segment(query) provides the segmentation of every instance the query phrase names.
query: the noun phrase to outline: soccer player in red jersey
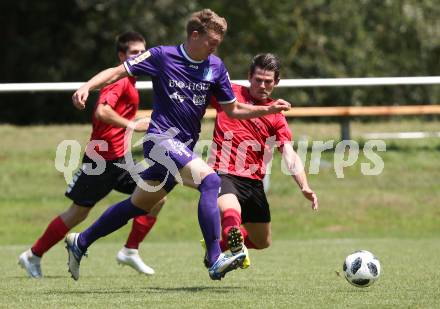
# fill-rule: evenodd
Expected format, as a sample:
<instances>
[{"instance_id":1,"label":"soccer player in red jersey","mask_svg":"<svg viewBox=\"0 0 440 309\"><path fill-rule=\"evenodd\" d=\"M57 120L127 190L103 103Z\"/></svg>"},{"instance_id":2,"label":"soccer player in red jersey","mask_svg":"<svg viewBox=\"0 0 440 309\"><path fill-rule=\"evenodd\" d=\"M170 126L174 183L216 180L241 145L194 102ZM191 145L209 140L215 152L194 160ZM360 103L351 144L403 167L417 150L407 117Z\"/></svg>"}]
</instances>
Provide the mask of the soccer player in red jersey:
<instances>
[{"instance_id":1,"label":"soccer player in red jersey","mask_svg":"<svg viewBox=\"0 0 440 309\"><path fill-rule=\"evenodd\" d=\"M73 182L69 184L65 194L72 202L71 206L64 212L52 220L44 232L31 248L22 253L19 258L19 263L27 272L30 277L37 278L42 278L40 261L44 253L65 237L68 231L83 221L88 215L92 207L114 189L122 193L131 194L137 185L127 171L115 165L115 163L125 163L124 156L127 150L124 144L124 137L126 129L135 117L139 103L139 95L135 85L136 79L132 77L126 77L102 89L92 117L93 130L83 158L83 167L73 176ZM134 218L132 228L125 246L117 253L117 263L130 266L139 272L150 275L155 271L143 263L138 253L138 245L156 222L156 217L164 202L162 199L147 215L138 216ZM118 58L121 63L131 57L146 51L145 40L142 35L136 32L125 32L119 36L116 42L116 49ZM148 126L148 120L136 122L134 131L145 132ZM87 170L96 169L99 162L105 163L105 169L98 175L93 175Z\"/></svg>"},{"instance_id":2,"label":"soccer player in red jersey","mask_svg":"<svg viewBox=\"0 0 440 309\"><path fill-rule=\"evenodd\" d=\"M230 249L233 254L244 250L247 254L247 248L262 249L269 247L271 243L271 220L269 207L264 190L262 181L266 172L266 165L271 161L271 148L276 144L290 173L296 182L305 198L312 202L312 209L318 210L318 200L316 194L309 187L303 165L300 158L294 150L291 143L292 135L284 115L280 113L268 115L253 119L243 120L229 118L219 105L214 100L213 104L217 111L213 140L213 146L210 160L221 179L221 189L218 199L218 203L221 213L222 236L221 247L223 251ZM233 85L233 90L238 102L254 105L270 105L275 101L269 97L279 81L280 65L278 58L271 54L260 54L255 56L250 66L248 77L250 84L249 88L238 85ZM248 254L242 268L248 267L250 262Z\"/></svg>"}]
</instances>

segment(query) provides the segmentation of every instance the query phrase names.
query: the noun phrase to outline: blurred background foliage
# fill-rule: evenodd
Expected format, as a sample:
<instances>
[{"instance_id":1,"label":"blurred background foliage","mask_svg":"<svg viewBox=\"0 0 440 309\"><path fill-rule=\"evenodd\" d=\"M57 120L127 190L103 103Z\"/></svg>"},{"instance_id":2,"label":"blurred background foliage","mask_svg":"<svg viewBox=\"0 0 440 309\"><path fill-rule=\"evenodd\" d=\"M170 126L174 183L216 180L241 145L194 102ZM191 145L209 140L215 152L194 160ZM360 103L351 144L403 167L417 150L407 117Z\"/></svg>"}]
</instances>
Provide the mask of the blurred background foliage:
<instances>
[{"instance_id":1,"label":"blurred background foliage","mask_svg":"<svg viewBox=\"0 0 440 309\"><path fill-rule=\"evenodd\" d=\"M145 35L149 46L178 44L185 39L185 23L191 12L208 7L227 19L229 28L223 44L217 52L224 61L232 79L245 79L251 56L261 52L273 52L281 58L283 65L282 78L386 77L391 76L423 76L440 75L440 7L437 0L312 0L266 1L249 0L237 1L152 0L108 1L88 0L39 1L0 1L1 56L2 60L0 82L56 82L85 81L100 70L116 64L114 40L118 33L128 30L136 30ZM440 86L395 86L385 87L279 89L274 96L283 97L301 106L440 104ZM84 122L89 120L91 114L75 112L70 103L71 93L41 93L37 94L0 94L0 121L19 124ZM142 108L151 106L150 95L142 94Z\"/></svg>"}]
</instances>

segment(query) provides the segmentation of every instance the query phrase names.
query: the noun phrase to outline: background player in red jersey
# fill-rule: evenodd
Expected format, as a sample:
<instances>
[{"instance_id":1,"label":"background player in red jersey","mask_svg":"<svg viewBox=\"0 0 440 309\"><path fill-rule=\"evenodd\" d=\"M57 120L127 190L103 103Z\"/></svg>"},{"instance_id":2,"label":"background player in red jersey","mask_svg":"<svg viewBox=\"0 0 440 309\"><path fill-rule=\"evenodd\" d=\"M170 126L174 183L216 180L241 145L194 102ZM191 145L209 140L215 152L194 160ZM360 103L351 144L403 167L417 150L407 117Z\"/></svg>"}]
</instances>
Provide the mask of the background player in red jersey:
<instances>
[{"instance_id":1,"label":"background player in red jersey","mask_svg":"<svg viewBox=\"0 0 440 309\"><path fill-rule=\"evenodd\" d=\"M30 277L37 278L42 278L40 262L42 255L59 241L64 238L68 231L83 221L88 215L92 207L114 189L123 193L130 194L134 191L136 184L127 171L115 165L114 163L124 163L124 156L127 150L124 144L124 136L126 129L135 117L139 103L139 95L135 85L136 79L132 77L126 77L102 89L92 117L93 130L83 158L83 167L74 175L72 183L68 185L65 195L73 201L70 207L64 212L52 220L44 232L31 248L22 253L19 258L19 263L27 272ZM133 219L132 229L125 245L117 254L118 263L128 265L140 272L148 275L153 274L154 270L144 264L138 254L138 245L156 222L156 217L162 206L164 201L160 201L148 215L139 216ZM145 51L146 47L145 40L142 35L136 32L126 32L117 37L116 48L118 58L121 63L133 56ZM148 126L148 120L136 122L135 131L145 132ZM98 175L92 175L89 170L98 168L98 162L105 163L105 169Z\"/></svg>"},{"instance_id":2,"label":"background player in red jersey","mask_svg":"<svg viewBox=\"0 0 440 309\"><path fill-rule=\"evenodd\" d=\"M218 203L222 216L222 236L221 247L223 251L230 249L233 254L238 252L247 251L246 247L250 248L261 249L269 247L271 243L271 220L269 207L264 190L262 180L266 172L266 165L270 162L272 145L276 144L289 171L300 188L305 198L312 202L312 209L318 210L318 200L316 195L309 187L301 160L294 150L291 143L291 133L284 115L280 113L247 120L230 119L222 110L218 103L212 102L217 111L217 115L214 132L212 155L210 159L214 168L221 178L221 189L218 199ZM255 105L270 105L275 101L269 97L279 81L280 65L278 58L271 54L260 54L255 56L251 64L248 76L250 83L249 88L238 85L232 85L238 102ZM243 266L248 267L250 262L248 254Z\"/></svg>"}]
</instances>

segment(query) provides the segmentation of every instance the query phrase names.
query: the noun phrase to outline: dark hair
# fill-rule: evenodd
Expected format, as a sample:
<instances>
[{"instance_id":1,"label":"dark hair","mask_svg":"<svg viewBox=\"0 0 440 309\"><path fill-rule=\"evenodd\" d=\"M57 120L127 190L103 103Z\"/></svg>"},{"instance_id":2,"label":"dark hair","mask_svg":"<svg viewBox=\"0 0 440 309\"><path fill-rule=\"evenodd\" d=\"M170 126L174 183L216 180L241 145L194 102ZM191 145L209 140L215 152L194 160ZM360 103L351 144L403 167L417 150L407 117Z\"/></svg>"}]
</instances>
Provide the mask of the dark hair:
<instances>
[{"instance_id":1,"label":"dark hair","mask_svg":"<svg viewBox=\"0 0 440 309\"><path fill-rule=\"evenodd\" d=\"M130 42L141 42L145 45L146 43L145 39L140 33L132 31L128 31L119 35L116 39L116 50L117 54L120 52L125 53L127 52L129 45Z\"/></svg>"},{"instance_id":2,"label":"dark hair","mask_svg":"<svg viewBox=\"0 0 440 309\"><path fill-rule=\"evenodd\" d=\"M201 34L205 34L210 30L223 36L227 30L227 24L226 20L218 15L213 11L209 9L203 9L203 10L193 13L187 23L186 29L187 31L187 35L190 36L193 31L197 31Z\"/></svg>"},{"instance_id":3,"label":"dark hair","mask_svg":"<svg viewBox=\"0 0 440 309\"><path fill-rule=\"evenodd\" d=\"M264 54L259 54L254 57L252 61L250 66L249 71L250 76L253 76L257 67L261 69L269 71L273 71L275 73L274 76L275 80L278 80L279 78L281 66L280 61L278 57L270 53L262 53Z\"/></svg>"}]
</instances>

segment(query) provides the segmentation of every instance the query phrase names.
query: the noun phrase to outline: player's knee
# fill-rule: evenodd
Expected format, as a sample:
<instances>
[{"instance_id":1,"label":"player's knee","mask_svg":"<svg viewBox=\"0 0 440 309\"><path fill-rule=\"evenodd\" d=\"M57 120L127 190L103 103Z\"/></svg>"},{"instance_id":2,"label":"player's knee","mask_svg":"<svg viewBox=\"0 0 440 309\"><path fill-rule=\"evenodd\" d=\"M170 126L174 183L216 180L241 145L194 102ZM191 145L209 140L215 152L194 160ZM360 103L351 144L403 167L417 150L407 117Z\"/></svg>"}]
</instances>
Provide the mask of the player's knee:
<instances>
[{"instance_id":1,"label":"player's knee","mask_svg":"<svg viewBox=\"0 0 440 309\"><path fill-rule=\"evenodd\" d=\"M60 215L60 216L67 227L72 228L86 219L90 211L90 208L77 205L77 204L73 203L69 209Z\"/></svg>"},{"instance_id":2,"label":"player's knee","mask_svg":"<svg viewBox=\"0 0 440 309\"><path fill-rule=\"evenodd\" d=\"M79 223L85 220L87 217L90 211L90 208L82 207L77 207L74 209L73 216L76 220Z\"/></svg>"},{"instance_id":3,"label":"player's knee","mask_svg":"<svg viewBox=\"0 0 440 309\"><path fill-rule=\"evenodd\" d=\"M217 190L220 188L221 182L220 177L215 173L211 173L204 178L198 188L199 191L202 192L205 190Z\"/></svg>"}]
</instances>

